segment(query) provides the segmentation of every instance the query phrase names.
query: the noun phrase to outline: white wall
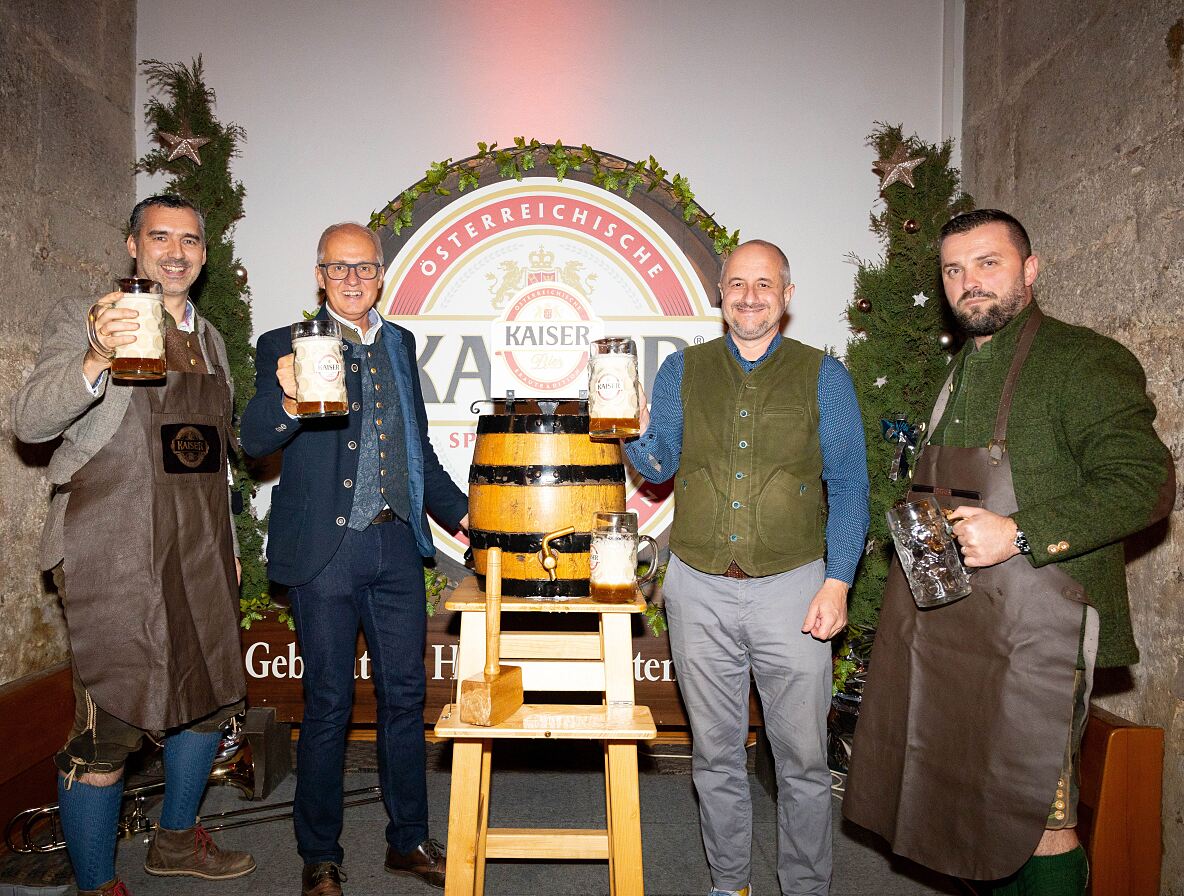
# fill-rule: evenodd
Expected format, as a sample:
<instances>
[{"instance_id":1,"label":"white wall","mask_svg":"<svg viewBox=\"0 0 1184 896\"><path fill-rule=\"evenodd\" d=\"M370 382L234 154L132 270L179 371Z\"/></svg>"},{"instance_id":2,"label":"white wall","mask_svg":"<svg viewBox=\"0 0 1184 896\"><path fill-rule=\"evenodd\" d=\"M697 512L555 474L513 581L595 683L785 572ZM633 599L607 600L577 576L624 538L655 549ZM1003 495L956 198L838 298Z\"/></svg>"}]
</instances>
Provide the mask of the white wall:
<instances>
[{"instance_id":1,"label":"white wall","mask_svg":"<svg viewBox=\"0 0 1184 896\"><path fill-rule=\"evenodd\" d=\"M846 346L842 309L851 297L854 271L846 255L877 256L880 249L866 227L878 184L865 138L877 120L896 123L932 142L942 138L944 0L551 0L468 2L265 0L142 0L138 9L137 57L185 62L202 53L220 119L243 125L248 138L233 172L247 186L246 218L238 225L235 244L250 274L257 333L292 321L316 301L312 273L316 239L325 225L343 219L362 220L421 177L429 162L472 154L477 140L508 142L516 135L592 146L632 159L653 154L665 167L688 177L699 201L726 227L782 244L790 257L797 286L788 333L808 344ZM139 114L137 144L140 154L153 146ZM136 187L141 198L161 185L143 176ZM141 80L137 98L141 110L148 94Z\"/></svg>"}]
</instances>

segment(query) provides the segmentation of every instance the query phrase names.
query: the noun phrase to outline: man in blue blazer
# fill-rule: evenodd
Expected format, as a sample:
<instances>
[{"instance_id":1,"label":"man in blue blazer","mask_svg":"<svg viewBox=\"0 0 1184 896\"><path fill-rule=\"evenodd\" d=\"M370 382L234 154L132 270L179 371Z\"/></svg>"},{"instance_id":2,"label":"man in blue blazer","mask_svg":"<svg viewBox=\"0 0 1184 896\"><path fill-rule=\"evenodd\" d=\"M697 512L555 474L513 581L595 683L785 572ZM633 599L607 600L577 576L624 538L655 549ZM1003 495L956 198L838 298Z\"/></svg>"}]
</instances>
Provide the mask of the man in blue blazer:
<instances>
[{"instance_id":1,"label":"man in blue blazer","mask_svg":"<svg viewBox=\"0 0 1184 896\"><path fill-rule=\"evenodd\" d=\"M305 710L300 731L294 821L299 853L303 860L302 895L341 895L343 767L347 725L352 706L356 639L359 625L365 633L378 705L377 749L380 783L388 816L386 870L416 876L442 889L446 862L442 846L428 836L423 713L426 685L422 660L426 634L422 559L435 554L424 508L452 531L467 525L467 499L442 467L429 440L412 333L382 318L375 309L382 282L383 256L378 235L359 224L346 223L329 226L320 238L315 276L327 299L317 316L336 319L341 326L349 411L346 417L297 419L292 347L288 327L267 332L257 341L256 392L243 415L241 437L244 450L256 458L283 449L282 474L272 496L267 552L270 578L288 587L302 657Z\"/></svg>"}]
</instances>

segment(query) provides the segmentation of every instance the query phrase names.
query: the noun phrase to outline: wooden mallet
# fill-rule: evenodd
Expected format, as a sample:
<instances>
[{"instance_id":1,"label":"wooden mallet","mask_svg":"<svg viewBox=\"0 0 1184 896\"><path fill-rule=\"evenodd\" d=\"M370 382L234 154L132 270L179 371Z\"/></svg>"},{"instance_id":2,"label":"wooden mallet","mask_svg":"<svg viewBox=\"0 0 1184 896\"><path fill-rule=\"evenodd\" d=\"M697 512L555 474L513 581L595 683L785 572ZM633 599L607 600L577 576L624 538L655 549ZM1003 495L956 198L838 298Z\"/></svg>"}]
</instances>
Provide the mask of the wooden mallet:
<instances>
[{"instance_id":1,"label":"wooden mallet","mask_svg":"<svg viewBox=\"0 0 1184 896\"><path fill-rule=\"evenodd\" d=\"M500 666L501 552L501 548L492 547L486 553L486 656L484 674L463 680L460 685L460 716L463 723L487 727L499 724L513 714L524 702L521 666Z\"/></svg>"}]
</instances>

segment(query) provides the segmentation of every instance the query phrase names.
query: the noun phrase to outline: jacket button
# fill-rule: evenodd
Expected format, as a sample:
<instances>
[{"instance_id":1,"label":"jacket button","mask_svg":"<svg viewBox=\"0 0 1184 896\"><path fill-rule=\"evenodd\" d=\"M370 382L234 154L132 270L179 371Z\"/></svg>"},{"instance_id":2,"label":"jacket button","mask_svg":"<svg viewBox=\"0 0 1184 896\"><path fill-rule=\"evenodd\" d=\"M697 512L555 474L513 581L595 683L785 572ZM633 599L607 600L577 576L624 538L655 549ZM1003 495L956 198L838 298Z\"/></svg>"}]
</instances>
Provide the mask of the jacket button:
<instances>
[{"instance_id":1,"label":"jacket button","mask_svg":"<svg viewBox=\"0 0 1184 896\"><path fill-rule=\"evenodd\" d=\"M746 440L741 440L738 444L739 447L743 449L748 447L748 444Z\"/></svg>"},{"instance_id":2,"label":"jacket button","mask_svg":"<svg viewBox=\"0 0 1184 896\"><path fill-rule=\"evenodd\" d=\"M376 408L382 408L382 402L380 401L376 401L375 404Z\"/></svg>"},{"instance_id":3,"label":"jacket button","mask_svg":"<svg viewBox=\"0 0 1184 896\"><path fill-rule=\"evenodd\" d=\"M344 487L348 488L352 488L353 484L353 480L346 478L343 483Z\"/></svg>"},{"instance_id":4,"label":"jacket button","mask_svg":"<svg viewBox=\"0 0 1184 896\"><path fill-rule=\"evenodd\" d=\"M1065 541L1060 541L1058 544L1058 549L1061 551L1067 551L1070 547L1069 543Z\"/></svg>"},{"instance_id":5,"label":"jacket button","mask_svg":"<svg viewBox=\"0 0 1184 896\"><path fill-rule=\"evenodd\" d=\"M739 538L739 536L735 534L733 534L729 536L729 541L732 542L737 542Z\"/></svg>"},{"instance_id":6,"label":"jacket button","mask_svg":"<svg viewBox=\"0 0 1184 896\"><path fill-rule=\"evenodd\" d=\"M361 407L359 402L353 402L351 406L353 411L358 411L362 408Z\"/></svg>"},{"instance_id":7,"label":"jacket button","mask_svg":"<svg viewBox=\"0 0 1184 896\"><path fill-rule=\"evenodd\" d=\"M351 450L357 450L357 442L352 440L347 443L347 447Z\"/></svg>"},{"instance_id":8,"label":"jacket button","mask_svg":"<svg viewBox=\"0 0 1184 896\"><path fill-rule=\"evenodd\" d=\"M742 472L738 472L734 475L737 480L741 480L744 478L744 474Z\"/></svg>"},{"instance_id":9,"label":"jacket button","mask_svg":"<svg viewBox=\"0 0 1184 896\"><path fill-rule=\"evenodd\" d=\"M741 418L745 418L748 416L749 412L746 410L741 410L739 414Z\"/></svg>"},{"instance_id":10,"label":"jacket button","mask_svg":"<svg viewBox=\"0 0 1184 896\"><path fill-rule=\"evenodd\" d=\"M731 505L733 509L738 509L742 506L740 502L738 501L733 501Z\"/></svg>"},{"instance_id":11,"label":"jacket button","mask_svg":"<svg viewBox=\"0 0 1184 896\"><path fill-rule=\"evenodd\" d=\"M276 427L276 431L282 432L287 430L287 425L283 423L280 424L280 425Z\"/></svg>"},{"instance_id":12,"label":"jacket button","mask_svg":"<svg viewBox=\"0 0 1184 896\"><path fill-rule=\"evenodd\" d=\"M376 368L372 367L370 369L371 374L376 374L377 372Z\"/></svg>"},{"instance_id":13,"label":"jacket button","mask_svg":"<svg viewBox=\"0 0 1184 896\"><path fill-rule=\"evenodd\" d=\"M336 525L340 527L346 525L346 518L339 516L336 520Z\"/></svg>"},{"instance_id":14,"label":"jacket button","mask_svg":"<svg viewBox=\"0 0 1184 896\"><path fill-rule=\"evenodd\" d=\"M359 365L355 363L356 364L351 364L351 371L355 373L359 371Z\"/></svg>"},{"instance_id":15,"label":"jacket button","mask_svg":"<svg viewBox=\"0 0 1184 896\"><path fill-rule=\"evenodd\" d=\"M382 441L384 441L387 439L387 435L384 433L380 433L378 438Z\"/></svg>"},{"instance_id":16,"label":"jacket button","mask_svg":"<svg viewBox=\"0 0 1184 896\"><path fill-rule=\"evenodd\" d=\"M1053 543L1047 546L1047 552L1054 555L1060 552L1060 548L1058 544Z\"/></svg>"}]
</instances>

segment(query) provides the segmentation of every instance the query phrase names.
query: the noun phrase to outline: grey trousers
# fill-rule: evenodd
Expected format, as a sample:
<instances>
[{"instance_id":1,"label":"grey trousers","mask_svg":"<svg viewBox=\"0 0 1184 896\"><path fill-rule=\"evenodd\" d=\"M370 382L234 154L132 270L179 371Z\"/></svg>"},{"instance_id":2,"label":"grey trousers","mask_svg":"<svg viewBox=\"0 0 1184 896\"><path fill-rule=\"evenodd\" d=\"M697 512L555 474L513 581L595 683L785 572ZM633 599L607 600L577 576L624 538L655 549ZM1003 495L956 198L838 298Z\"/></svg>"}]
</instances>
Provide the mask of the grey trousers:
<instances>
[{"instance_id":1,"label":"grey trousers","mask_svg":"<svg viewBox=\"0 0 1184 896\"><path fill-rule=\"evenodd\" d=\"M778 792L778 873L783 895L827 894L832 874L831 778L826 759L826 718L831 696L831 647L800 631L809 604L825 578L822 559L781 574L742 580L699 572L672 555L663 586L673 660L693 735L692 772L700 806L702 836L715 888L735 891L750 884L752 839L751 795L745 753L751 673L757 683L768 737L774 754Z\"/></svg>"}]
</instances>

